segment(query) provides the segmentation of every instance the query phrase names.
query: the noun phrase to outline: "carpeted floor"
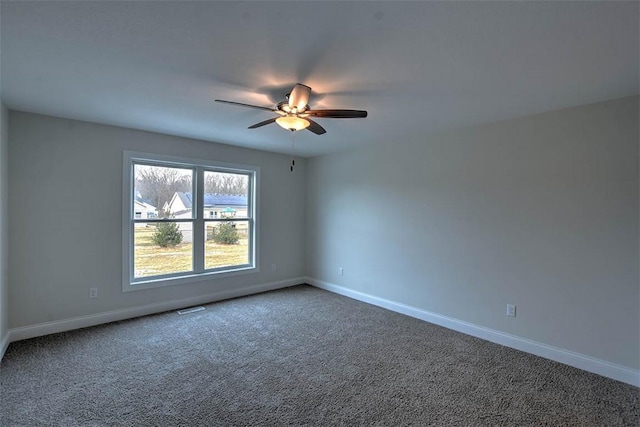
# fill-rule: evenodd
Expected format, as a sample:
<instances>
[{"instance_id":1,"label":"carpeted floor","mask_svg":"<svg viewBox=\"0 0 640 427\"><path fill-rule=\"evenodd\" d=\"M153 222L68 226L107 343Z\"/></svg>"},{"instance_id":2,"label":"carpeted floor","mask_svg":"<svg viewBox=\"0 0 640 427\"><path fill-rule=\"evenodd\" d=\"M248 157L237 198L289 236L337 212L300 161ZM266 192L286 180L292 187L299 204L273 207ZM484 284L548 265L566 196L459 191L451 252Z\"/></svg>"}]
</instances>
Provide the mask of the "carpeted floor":
<instances>
[{"instance_id":1,"label":"carpeted floor","mask_svg":"<svg viewBox=\"0 0 640 427\"><path fill-rule=\"evenodd\" d=\"M507 425L636 426L640 425L640 406L638 388L504 347L308 286L297 287L207 305L205 311L183 316L171 312L13 343L9 347L0 367L1 426L158 426L353 425L374 426L428 425L449 426Z\"/></svg>"}]
</instances>

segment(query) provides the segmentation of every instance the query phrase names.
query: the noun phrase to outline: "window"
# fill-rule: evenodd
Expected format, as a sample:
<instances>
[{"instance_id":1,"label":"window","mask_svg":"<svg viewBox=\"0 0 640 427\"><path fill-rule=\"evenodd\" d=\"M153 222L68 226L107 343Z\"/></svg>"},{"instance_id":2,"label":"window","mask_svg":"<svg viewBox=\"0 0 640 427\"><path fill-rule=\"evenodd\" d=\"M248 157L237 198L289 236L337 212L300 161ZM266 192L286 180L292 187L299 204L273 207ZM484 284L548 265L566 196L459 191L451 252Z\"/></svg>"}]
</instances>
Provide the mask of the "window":
<instances>
[{"instance_id":1,"label":"window","mask_svg":"<svg viewBox=\"0 0 640 427\"><path fill-rule=\"evenodd\" d=\"M257 167L163 156L124 151L123 264L123 291L178 284L182 284L217 277L257 271L256 248L257 224L256 220L257 202L256 191L259 171Z\"/></svg>"}]
</instances>

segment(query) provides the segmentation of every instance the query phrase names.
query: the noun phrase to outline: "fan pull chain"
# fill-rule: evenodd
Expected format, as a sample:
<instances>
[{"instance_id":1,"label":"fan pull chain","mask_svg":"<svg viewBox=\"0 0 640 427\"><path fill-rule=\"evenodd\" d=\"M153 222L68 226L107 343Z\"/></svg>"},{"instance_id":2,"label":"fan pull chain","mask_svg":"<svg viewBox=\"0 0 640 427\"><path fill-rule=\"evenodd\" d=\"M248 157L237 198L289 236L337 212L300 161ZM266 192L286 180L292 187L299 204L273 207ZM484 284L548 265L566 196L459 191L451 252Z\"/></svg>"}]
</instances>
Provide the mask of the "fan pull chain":
<instances>
[{"instance_id":1,"label":"fan pull chain","mask_svg":"<svg viewBox=\"0 0 640 427\"><path fill-rule=\"evenodd\" d=\"M291 130L291 138L292 156L290 170L292 172L293 172L295 164L295 131L293 130Z\"/></svg>"}]
</instances>

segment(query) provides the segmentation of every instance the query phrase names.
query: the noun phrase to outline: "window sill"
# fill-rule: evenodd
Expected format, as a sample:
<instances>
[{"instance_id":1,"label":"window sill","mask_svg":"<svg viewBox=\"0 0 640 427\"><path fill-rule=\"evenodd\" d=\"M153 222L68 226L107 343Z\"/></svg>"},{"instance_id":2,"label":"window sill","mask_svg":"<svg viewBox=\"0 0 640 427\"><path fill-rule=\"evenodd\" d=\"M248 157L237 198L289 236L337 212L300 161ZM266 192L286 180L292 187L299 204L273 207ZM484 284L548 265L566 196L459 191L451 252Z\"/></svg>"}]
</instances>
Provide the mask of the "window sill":
<instances>
[{"instance_id":1,"label":"window sill","mask_svg":"<svg viewBox=\"0 0 640 427\"><path fill-rule=\"evenodd\" d=\"M183 285L205 281L255 273L259 272L259 268L254 266L240 267L236 269L230 269L222 271L217 271L195 274L191 274L174 277L166 277L154 279L136 281L131 283L124 282L122 288L123 292L127 292L134 291L157 288L176 285Z\"/></svg>"}]
</instances>

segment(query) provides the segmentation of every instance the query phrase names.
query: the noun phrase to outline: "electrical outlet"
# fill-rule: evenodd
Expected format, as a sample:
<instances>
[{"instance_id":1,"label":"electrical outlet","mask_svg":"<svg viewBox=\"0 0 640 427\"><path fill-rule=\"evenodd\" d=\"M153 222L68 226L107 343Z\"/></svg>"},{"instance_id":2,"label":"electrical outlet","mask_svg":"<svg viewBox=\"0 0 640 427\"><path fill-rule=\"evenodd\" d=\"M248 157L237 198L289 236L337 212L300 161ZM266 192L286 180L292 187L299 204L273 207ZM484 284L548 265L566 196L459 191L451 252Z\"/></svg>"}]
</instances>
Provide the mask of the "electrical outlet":
<instances>
[{"instance_id":1,"label":"electrical outlet","mask_svg":"<svg viewBox=\"0 0 640 427\"><path fill-rule=\"evenodd\" d=\"M271 268L272 272L278 271L277 270L277 266L276 264L272 264Z\"/></svg>"},{"instance_id":2,"label":"electrical outlet","mask_svg":"<svg viewBox=\"0 0 640 427\"><path fill-rule=\"evenodd\" d=\"M507 304L507 306L506 315L510 317L516 317L516 306L512 304Z\"/></svg>"},{"instance_id":3,"label":"electrical outlet","mask_svg":"<svg viewBox=\"0 0 640 427\"><path fill-rule=\"evenodd\" d=\"M340 266L338 273L339 271L339 275L342 276L343 276L344 272L344 269L341 267Z\"/></svg>"},{"instance_id":4,"label":"electrical outlet","mask_svg":"<svg viewBox=\"0 0 640 427\"><path fill-rule=\"evenodd\" d=\"M89 298L97 298L98 296L98 289L97 287L93 287L89 289Z\"/></svg>"}]
</instances>

